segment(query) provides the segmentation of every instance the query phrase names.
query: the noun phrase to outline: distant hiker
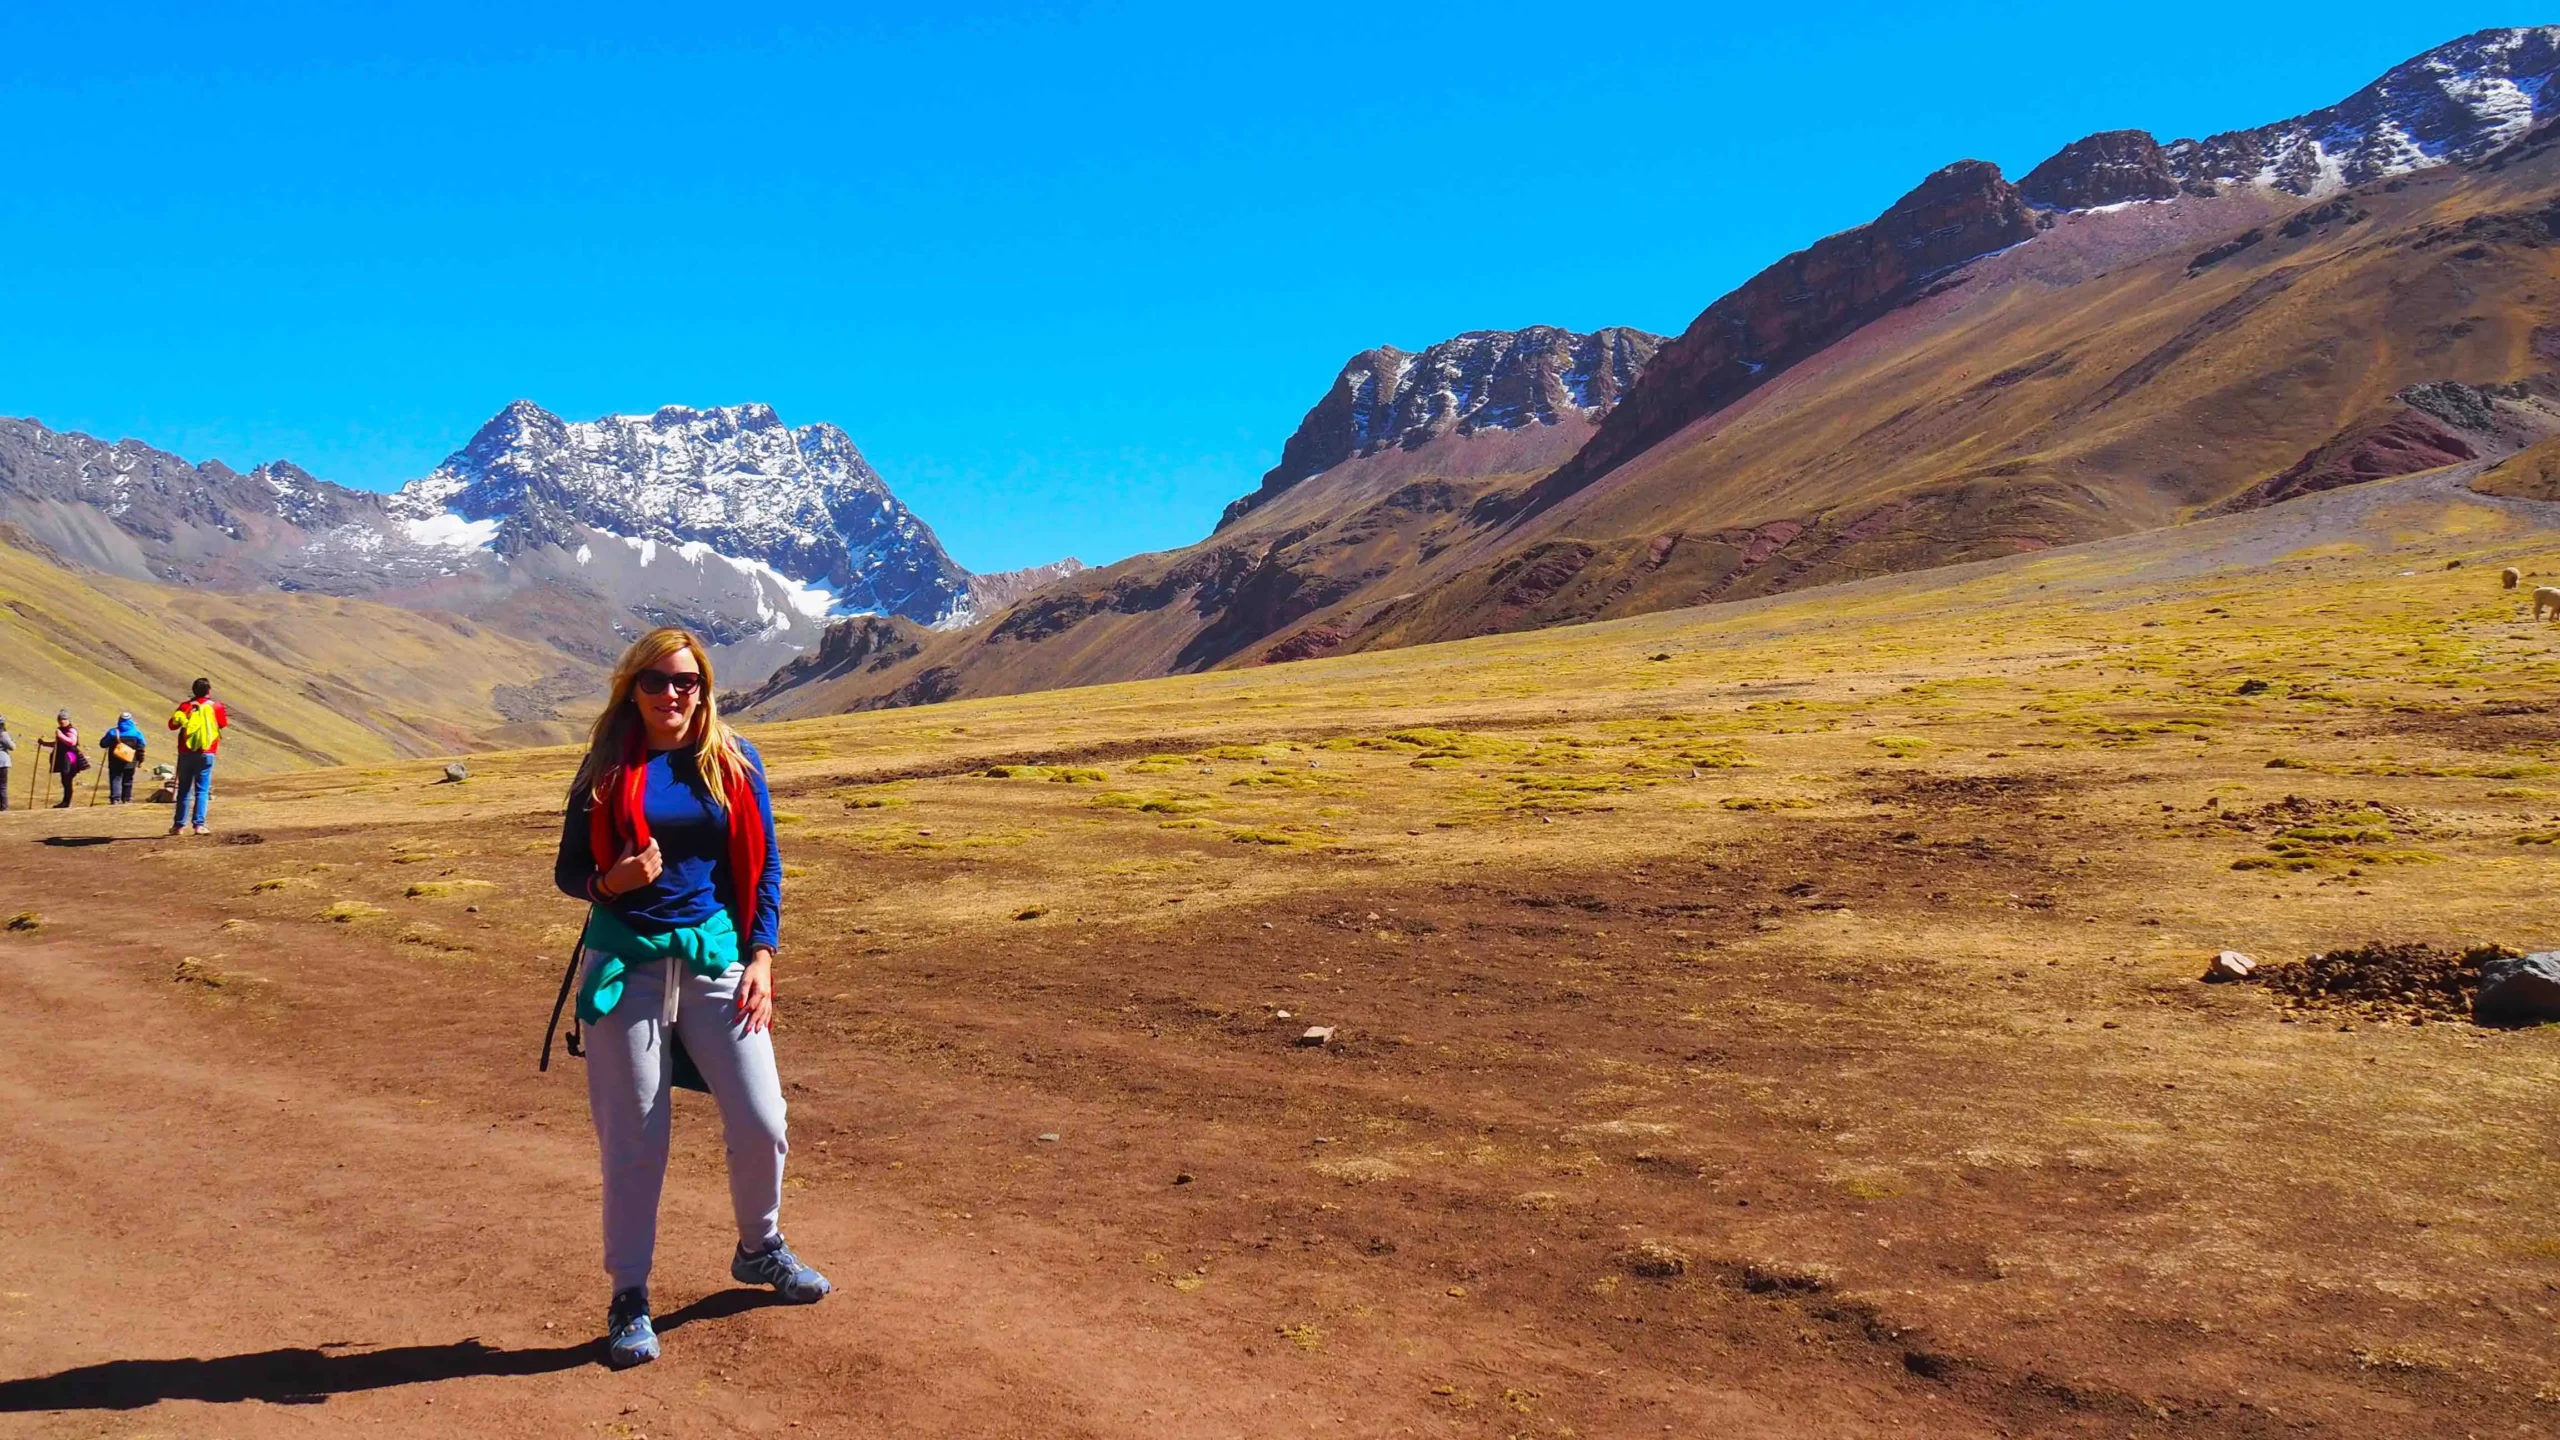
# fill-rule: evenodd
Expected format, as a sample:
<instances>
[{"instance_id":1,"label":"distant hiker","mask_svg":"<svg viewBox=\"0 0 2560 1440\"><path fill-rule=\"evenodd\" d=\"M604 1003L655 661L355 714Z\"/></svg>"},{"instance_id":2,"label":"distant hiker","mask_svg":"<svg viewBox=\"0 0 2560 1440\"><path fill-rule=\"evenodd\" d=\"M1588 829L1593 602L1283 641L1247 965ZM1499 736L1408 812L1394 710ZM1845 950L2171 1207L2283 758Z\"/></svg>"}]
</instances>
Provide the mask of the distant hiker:
<instances>
[{"instance_id":1,"label":"distant hiker","mask_svg":"<svg viewBox=\"0 0 2560 1440\"><path fill-rule=\"evenodd\" d=\"M209 807L212 773L222 733L228 723L227 707L211 698L211 680L200 677L193 681L190 699L180 704L168 720L168 728L178 733L175 814L169 834L176 835L191 830L197 835L209 834L206 822Z\"/></svg>"},{"instance_id":2,"label":"distant hiker","mask_svg":"<svg viewBox=\"0 0 2560 1440\"><path fill-rule=\"evenodd\" d=\"M15 738L8 733L6 718L0 718L0 813L9 809L9 793L13 762L13 753L16 747Z\"/></svg>"},{"instance_id":3,"label":"distant hiker","mask_svg":"<svg viewBox=\"0 0 2560 1440\"><path fill-rule=\"evenodd\" d=\"M786 1113L770 1034L773 959L781 926L781 868L762 760L715 713L710 656L691 632L661 627L625 650L571 789L555 866L557 887L592 907L561 993L580 975L572 1051L586 1055L588 1095L602 1159L604 1260L613 1288L607 1319L608 1362L617 1369L647 1363L660 1355L647 1290L670 1140L670 1086L709 1090L721 1113L738 1241L730 1272L740 1282L770 1285L786 1301L811 1304L831 1291L830 1281L792 1254L778 1225Z\"/></svg>"},{"instance_id":4,"label":"distant hiker","mask_svg":"<svg viewBox=\"0 0 2560 1440\"><path fill-rule=\"evenodd\" d=\"M122 712L115 726L101 737L100 744L106 753L107 763L106 778L107 798L110 805L130 803L135 773L142 761L146 746L146 739L130 712Z\"/></svg>"},{"instance_id":5,"label":"distant hiker","mask_svg":"<svg viewBox=\"0 0 2560 1440\"><path fill-rule=\"evenodd\" d=\"M57 713L57 731L50 740L39 740L39 747L52 749L51 766L61 783L62 795L55 808L70 808L77 776L90 768L90 762L80 747L77 727L72 722L66 710Z\"/></svg>"}]
</instances>

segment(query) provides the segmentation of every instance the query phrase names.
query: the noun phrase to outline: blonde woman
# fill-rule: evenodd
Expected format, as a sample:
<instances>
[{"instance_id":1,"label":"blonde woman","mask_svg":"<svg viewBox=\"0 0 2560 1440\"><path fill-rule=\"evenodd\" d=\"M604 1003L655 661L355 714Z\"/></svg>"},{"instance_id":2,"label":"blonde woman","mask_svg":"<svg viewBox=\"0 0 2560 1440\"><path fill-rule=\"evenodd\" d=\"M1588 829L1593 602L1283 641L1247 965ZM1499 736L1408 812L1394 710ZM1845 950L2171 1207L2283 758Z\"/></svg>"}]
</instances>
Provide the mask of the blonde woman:
<instances>
[{"instance_id":1,"label":"blonde woman","mask_svg":"<svg viewBox=\"0 0 2560 1440\"><path fill-rule=\"evenodd\" d=\"M607 1320L607 1363L623 1369L659 1358L647 1291L670 1136L670 1086L709 1089L721 1113L738 1244L730 1270L741 1283L769 1284L785 1300L811 1304L831 1291L828 1280L789 1251L778 1225L786 1113L769 1034L781 904L781 869L761 759L715 714L711 660L698 638L683 629L661 628L638 639L622 655L569 798L556 866L558 888L591 906L579 958L578 1017L583 1029L590 1107L602 1154L604 1259L614 1287Z\"/></svg>"}]
</instances>

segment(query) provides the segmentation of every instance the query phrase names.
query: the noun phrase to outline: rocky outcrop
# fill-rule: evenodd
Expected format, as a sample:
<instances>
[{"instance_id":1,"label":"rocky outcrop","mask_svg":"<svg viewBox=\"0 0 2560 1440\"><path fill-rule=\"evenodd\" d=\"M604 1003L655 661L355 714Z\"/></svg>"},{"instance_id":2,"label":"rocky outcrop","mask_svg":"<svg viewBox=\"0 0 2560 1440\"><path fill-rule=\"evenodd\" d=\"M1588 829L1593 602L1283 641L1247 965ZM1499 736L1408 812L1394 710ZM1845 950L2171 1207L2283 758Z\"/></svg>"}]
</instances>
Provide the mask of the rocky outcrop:
<instances>
[{"instance_id":1,"label":"rocky outcrop","mask_svg":"<svg viewBox=\"0 0 2560 1440\"><path fill-rule=\"evenodd\" d=\"M919 654L929 631L899 617L859 616L833 622L823 632L816 647L785 665L741 699L737 708L744 709L775 693L856 672L884 670Z\"/></svg>"},{"instance_id":2,"label":"rocky outcrop","mask_svg":"<svg viewBox=\"0 0 2560 1440\"><path fill-rule=\"evenodd\" d=\"M1692 422L1723 408L1782 371L1919 295L1929 284L1964 262L2028 239L2036 233L2036 217L2022 196L1988 162L1964 161L1939 170L1869 224L1836 234L1779 261L1709 306L1678 339L1664 346L1583 450L1529 492L1525 509L1533 513L1568 497Z\"/></svg>"},{"instance_id":3,"label":"rocky outcrop","mask_svg":"<svg viewBox=\"0 0 2560 1440\"><path fill-rule=\"evenodd\" d=\"M2477 457L2474 446L2434 417L2415 408L2399 406L2351 427L2309 452L2289 468L2213 508L2212 514L2236 513L2343 486L2407 475Z\"/></svg>"},{"instance_id":4,"label":"rocky outcrop","mask_svg":"<svg viewBox=\"0 0 2560 1440\"><path fill-rule=\"evenodd\" d=\"M2160 145L2147 131L2129 129L2100 132L2079 140L2036 167L2017 183L2018 191L2034 204L2062 210L2078 210L2133 201L2170 199L2180 194L2180 183Z\"/></svg>"},{"instance_id":5,"label":"rocky outcrop","mask_svg":"<svg viewBox=\"0 0 2560 1440\"><path fill-rule=\"evenodd\" d=\"M1662 337L1622 326L1584 334L1536 325L1519 331L1471 331L1413 354L1382 346L1354 356L1284 444L1279 463L1264 475L1256 491L1230 504L1218 524L1221 530L1297 483L1353 458L1396 448L1415 449L1444 436L1556 423L1568 410L1594 420L1618 403L1662 344Z\"/></svg>"},{"instance_id":6,"label":"rocky outcrop","mask_svg":"<svg viewBox=\"0 0 2560 1440\"><path fill-rule=\"evenodd\" d=\"M1202 545L1163 568L1120 573L1105 584L1092 579L1057 584L1009 610L987 633L986 644L1036 644L1066 631L1087 619L1100 614L1137 614L1164 609L1184 600L1204 618L1224 608L1268 554L1249 545Z\"/></svg>"},{"instance_id":7,"label":"rocky outcrop","mask_svg":"<svg viewBox=\"0 0 2560 1440\"><path fill-rule=\"evenodd\" d=\"M969 575L965 607L953 615L946 625L973 623L992 616L1033 595L1090 568L1073 556L1047 564L1008 571Z\"/></svg>"}]
</instances>

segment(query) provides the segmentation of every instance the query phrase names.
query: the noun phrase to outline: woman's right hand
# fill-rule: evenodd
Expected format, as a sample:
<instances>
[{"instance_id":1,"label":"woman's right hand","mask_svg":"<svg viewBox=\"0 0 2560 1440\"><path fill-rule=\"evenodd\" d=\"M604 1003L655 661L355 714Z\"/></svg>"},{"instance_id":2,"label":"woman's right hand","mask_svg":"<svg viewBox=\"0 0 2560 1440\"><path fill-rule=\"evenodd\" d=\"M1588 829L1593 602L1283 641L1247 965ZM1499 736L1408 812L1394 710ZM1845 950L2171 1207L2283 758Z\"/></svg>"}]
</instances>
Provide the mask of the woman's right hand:
<instances>
[{"instance_id":1,"label":"woman's right hand","mask_svg":"<svg viewBox=\"0 0 2560 1440\"><path fill-rule=\"evenodd\" d=\"M653 838L646 847L637 851L628 851L606 872L599 887L609 898L618 897L654 883L663 870L663 859L659 843Z\"/></svg>"}]
</instances>

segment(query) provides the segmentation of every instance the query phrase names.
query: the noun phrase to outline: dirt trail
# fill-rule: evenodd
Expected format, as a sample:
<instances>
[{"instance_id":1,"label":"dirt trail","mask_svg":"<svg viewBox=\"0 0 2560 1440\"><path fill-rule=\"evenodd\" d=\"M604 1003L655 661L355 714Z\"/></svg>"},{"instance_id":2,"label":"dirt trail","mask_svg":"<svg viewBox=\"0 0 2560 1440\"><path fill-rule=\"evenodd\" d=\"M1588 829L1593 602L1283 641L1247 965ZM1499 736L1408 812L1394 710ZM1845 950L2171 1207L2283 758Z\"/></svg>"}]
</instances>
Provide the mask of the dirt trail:
<instances>
[{"instance_id":1,"label":"dirt trail","mask_svg":"<svg viewBox=\"0 0 2560 1440\"><path fill-rule=\"evenodd\" d=\"M1197 1340L1130 1314L1096 1326L1128 1300L1069 1282L1026 1235L989 1233L983 1245L919 1233L918 1218L873 1200L793 1207L795 1242L835 1270L844 1295L811 1311L775 1307L727 1284L716 1159L692 1144L667 1205L660 1297L671 1362L627 1377L593 1364L595 1179L573 1081L472 1073L478 1059L521 1058L522 1008L509 1006L498 1056L460 1056L436 1044L412 1094L384 1094L331 1069L326 1041L298 1055L307 1032L263 1035L253 1048L228 1043L87 947L49 946L12 955L0 1076L15 1099L0 1184L12 1197L0 1349L14 1383L0 1384L0 1414L64 1406L38 1433L94 1433L78 1412L172 1402L266 1402L178 1423L185 1433L322 1433L393 1417L413 1434L582 1434L604 1419L644 1433L768 1432L801 1420L820 1433L1000 1435L1239 1434L1317 1423L1322 1404L1257 1386ZM345 1015L355 1048L391 1045L394 1026ZM536 1104L528 1116L491 1105L510 1089ZM696 1109L681 1120L698 1143L710 1117Z\"/></svg>"},{"instance_id":2,"label":"dirt trail","mask_svg":"<svg viewBox=\"0 0 2560 1440\"><path fill-rule=\"evenodd\" d=\"M668 1359L621 1376L596 1365L595 1180L576 1063L537 1079L528 1060L542 995L519 984L461 987L343 944L257 957L260 982L183 980L153 939L207 918L183 897L164 897L76 938L14 944L0 968L0 1082L12 1096L0 1166L12 1220L0 1237L0 1434L334 1434L380 1422L417 1435L775 1433L994 1436L1496 1433L1489 1416L1427 1409L1450 1352L1520 1350L1508 1323L1476 1336L1462 1312L1441 1316L1420 1354L1323 1354L1273 1330L1253 1292L1189 1297L1127 1252L1163 1240L1108 1231L1127 1166L1052 1166L1046 1215L936 1211L831 1166L825 1150L852 1131L947 1134L948 1189L997 1189L1054 1125L1105 1151L1183 1146L1012 1084L956 1084L808 1039L784 1042L798 1145L786 1217L795 1246L833 1272L841 1293L808 1311L770 1305L725 1280L726 1221L709 1105L684 1097L655 1287ZM1833 1417L1714 1386L1683 1386L1678 1415L1764 1434L1866 1434L1857 1395ZM139 1433L111 1417L165 1401Z\"/></svg>"}]
</instances>

